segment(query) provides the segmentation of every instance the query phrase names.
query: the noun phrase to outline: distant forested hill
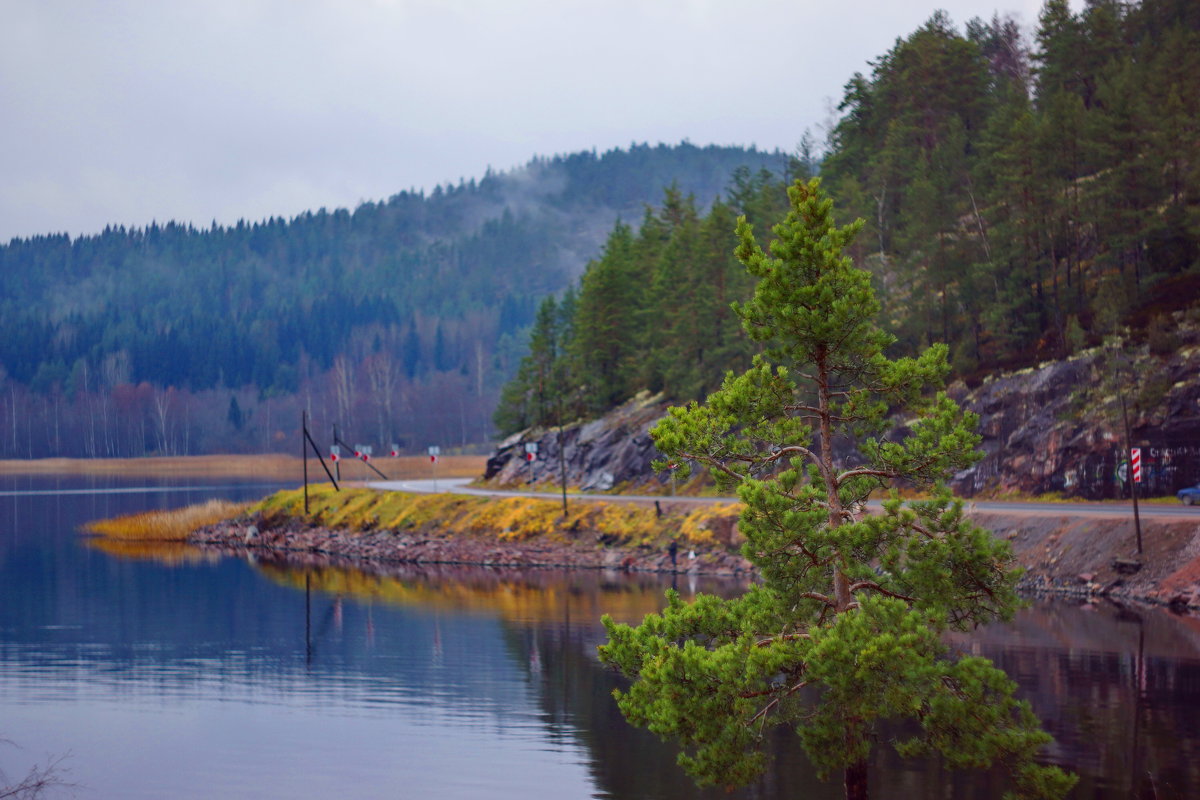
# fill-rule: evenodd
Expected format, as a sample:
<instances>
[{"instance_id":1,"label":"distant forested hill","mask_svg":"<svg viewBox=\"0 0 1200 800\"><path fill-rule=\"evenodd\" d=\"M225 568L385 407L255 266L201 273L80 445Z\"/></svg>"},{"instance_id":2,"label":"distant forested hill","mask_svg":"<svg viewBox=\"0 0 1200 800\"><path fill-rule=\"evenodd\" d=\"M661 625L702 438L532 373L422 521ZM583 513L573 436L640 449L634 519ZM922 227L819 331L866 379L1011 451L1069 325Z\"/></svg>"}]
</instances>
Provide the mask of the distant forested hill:
<instances>
[{"instance_id":1,"label":"distant forested hill","mask_svg":"<svg viewBox=\"0 0 1200 800\"><path fill-rule=\"evenodd\" d=\"M539 301L574 281L620 219L636 224L669 184L705 205L728 191L732 177L782 172L786 159L782 154L732 147L698 147L685 143L534 159L522 168L424 192L404 191L380 203L202 230L175 223L112 227L95 236L50 235L10 241L0 252L0 457L134 455L295 448L300 407L310 409L319 426L339 424L347 439L411 449L486 441L499 388L514 372Z\"/></svg>"}]
</instances>

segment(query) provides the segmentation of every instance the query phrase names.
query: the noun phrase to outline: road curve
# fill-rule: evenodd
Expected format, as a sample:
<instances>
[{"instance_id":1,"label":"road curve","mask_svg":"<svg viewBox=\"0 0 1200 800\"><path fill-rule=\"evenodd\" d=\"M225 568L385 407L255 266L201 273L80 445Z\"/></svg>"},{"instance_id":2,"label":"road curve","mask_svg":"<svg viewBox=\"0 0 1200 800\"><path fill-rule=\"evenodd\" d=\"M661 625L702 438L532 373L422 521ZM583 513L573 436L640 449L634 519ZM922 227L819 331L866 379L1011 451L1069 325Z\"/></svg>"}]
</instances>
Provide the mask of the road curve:
<instances>
[{"instance_id":1,"label":"road curve","mask_svg":"<svg viewBox=\"0 0 1200 800\"><path fill-rule=\"evenodd\" d=\"M968 501L966 505L968 513L1006 513L1047 515L1051 516L1107 518L1133 516L1132 505L1128 503L1042 502ZM470 478L431 479L367 482L369 488L414 493L450 493L496 497L530 497L554 500L562 496L558 492L510 490L470 487ZM687 496L590 494L568 491L567 498L572 501L604 500L630 502L664 502L696 504L737 501L737 497L697 497ZM1200 506L1193 507L1140 503L1140 517L1154 519L1173 519L1188 518L1200 521ZM869 504L876 509L881 506L877 500Z\"/></svg>"}]
</instances>

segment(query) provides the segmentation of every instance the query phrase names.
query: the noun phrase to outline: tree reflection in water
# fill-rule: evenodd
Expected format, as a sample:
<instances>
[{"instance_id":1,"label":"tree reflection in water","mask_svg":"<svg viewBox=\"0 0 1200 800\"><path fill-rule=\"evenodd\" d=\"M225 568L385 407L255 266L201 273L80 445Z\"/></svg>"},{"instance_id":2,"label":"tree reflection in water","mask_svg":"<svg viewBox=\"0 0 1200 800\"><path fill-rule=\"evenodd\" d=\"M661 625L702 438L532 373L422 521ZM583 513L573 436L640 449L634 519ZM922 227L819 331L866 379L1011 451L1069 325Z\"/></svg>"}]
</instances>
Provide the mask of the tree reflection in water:
<instances>
[{"instance_id":1,"label":"tree reflection in water","mask_svg":"<svg viewBox=\"0 0 1200 800\"><path fill-rule=\"evenodd\" d=\"M624 722L610 694L622 679L599 664L595 651L605 637L598 621L603 612L631 623L660 608L671 577L588 571L519 570L439 565L413 565L361 570L306 557L305 563L259 563L259 569L274 581L302 589L306 574L315 592L458 613L494 615L502 622L507 649L537 694L542 723L553 737L570 738L587 747L598 796L615 798L792 797L800 788L810 798L841 797L841 787L817 781L806 759L779 736L772 770L759 783L738 792L699 789L674 765L675 748ZM1057 742L1049 758L1081 775L1077 796L1102 798L1135 797L1180 798L1200 796L1200 655L1200 620L1158 610L1040 602L1009 624L954 637L953 646L990 658L1016 680ZM916 798L999 798L1005 787L998 773L944 773L935 760L912 762L899 759L890 748L880 747L872 765L873 790L882 796ZM741 583L675 578L685 598L699 590L720 594L740 593Z\"/></svg>"}]
</instances>

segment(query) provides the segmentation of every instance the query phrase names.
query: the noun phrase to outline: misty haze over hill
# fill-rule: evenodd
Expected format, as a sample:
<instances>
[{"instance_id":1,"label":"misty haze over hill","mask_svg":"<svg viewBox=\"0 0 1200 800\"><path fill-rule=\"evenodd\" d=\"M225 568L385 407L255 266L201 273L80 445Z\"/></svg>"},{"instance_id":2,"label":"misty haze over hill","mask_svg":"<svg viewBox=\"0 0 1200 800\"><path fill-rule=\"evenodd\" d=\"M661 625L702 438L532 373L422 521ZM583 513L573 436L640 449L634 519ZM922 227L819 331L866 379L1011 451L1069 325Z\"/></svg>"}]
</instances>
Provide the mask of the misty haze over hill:
<instances>
[{"instance_id":1,"label":"misty haze over hill","mask_svg":"<svg viewBox=\"0 0 1200 800\"><path fill-rule=\"evenodd\" d=\"M301 408L309 409L319 431L338 423L346 437L418 452L431 443L450 446L487 441L498 388L513 374L539 299L567 288L599 250L618 218L636 225L671 183L705 207L728 189L733 173L783 172L785 155L735 147L697 147L686 142L534 159L523 167L424 192L408 191L354 208L201 229L174 223L111 227L93 236L48 235L14 240L0 248L0 428L0 457L105 456L293 449Z\"/></svg>"}]
</instances>

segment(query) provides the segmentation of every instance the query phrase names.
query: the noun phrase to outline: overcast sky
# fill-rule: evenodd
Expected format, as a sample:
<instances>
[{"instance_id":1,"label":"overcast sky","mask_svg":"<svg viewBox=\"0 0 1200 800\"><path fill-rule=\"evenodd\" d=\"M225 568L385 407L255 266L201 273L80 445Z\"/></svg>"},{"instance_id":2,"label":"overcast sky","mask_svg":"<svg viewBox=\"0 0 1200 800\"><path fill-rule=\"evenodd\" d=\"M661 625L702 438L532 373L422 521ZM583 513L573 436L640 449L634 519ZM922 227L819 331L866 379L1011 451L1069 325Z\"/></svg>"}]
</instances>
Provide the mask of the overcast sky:
<instances>
[{"instance_id":1,"label":"overcast sky","mask_svg":"<svg viewBox=\"0 0 1200 800\"><path fill-rule=\"evenodd\" d=\"M109 223L140 226L175 219L203 226L357 205L410 188L423 189L521 165L534 156L627 146L632 142L754 145L793 151L807 127L819 136L849 76L929 18L938 0L496 0L0 0L0 239L53 232L94 233ZM1041 0L944 0L940 5L961 28L968 18L1010 11L1027 26L1035 25Z\"/></svg>"}]
</instances>

